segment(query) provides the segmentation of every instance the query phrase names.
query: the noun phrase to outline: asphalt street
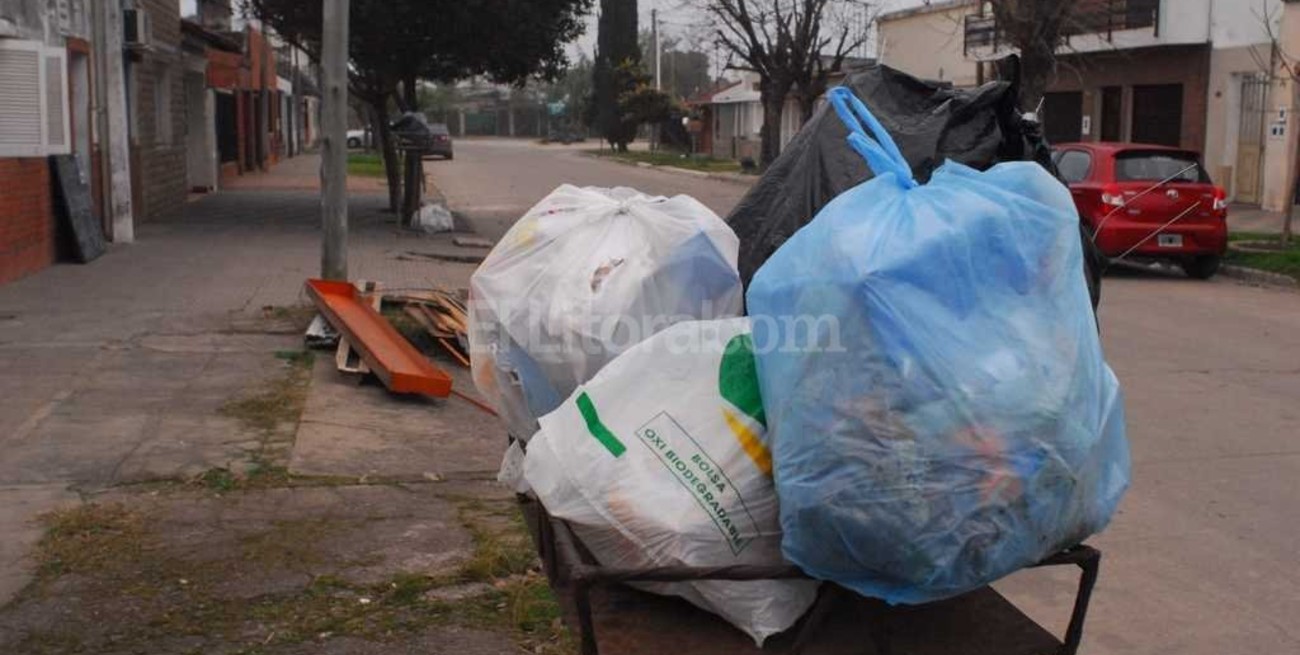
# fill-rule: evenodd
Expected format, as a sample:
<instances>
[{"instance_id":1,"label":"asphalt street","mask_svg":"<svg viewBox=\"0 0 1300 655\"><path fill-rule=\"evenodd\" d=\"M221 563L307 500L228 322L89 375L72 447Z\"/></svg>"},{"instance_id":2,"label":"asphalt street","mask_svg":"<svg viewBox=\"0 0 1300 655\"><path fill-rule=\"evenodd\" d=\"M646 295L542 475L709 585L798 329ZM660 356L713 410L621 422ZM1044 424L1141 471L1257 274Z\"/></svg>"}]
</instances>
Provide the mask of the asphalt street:
<instances>
[{"instance_id":1,"label":"asphalt street","mask_svg":"<svg viewBox=\"0 0 1300 655\"><path fill-rule=\"evenodd\" d=\"M1117 269L1105 278L1100 316L1106 354L1124 386L1133 463L1133 484L1118 516L1106 532L1089 541L1105 553L1085 635L1084 654L1153 653L1203 654L1300 652L1300 569L1295 565L1300 543L1300 294L1287 290L1251 287L1223 277L1202 283L1171 273ZM522 141L460 140L455 161L433 163L430 175L453 209L489 238L499 237L521 213L559 184L629 186L654 194L689 194L724 216L746 190L741 184L640 168L594 159L574 148L548 147ZM1072 571L1031 569L996 585L1041 624L1062 631L1074 596Z\"/></svg>"}]
</instances>

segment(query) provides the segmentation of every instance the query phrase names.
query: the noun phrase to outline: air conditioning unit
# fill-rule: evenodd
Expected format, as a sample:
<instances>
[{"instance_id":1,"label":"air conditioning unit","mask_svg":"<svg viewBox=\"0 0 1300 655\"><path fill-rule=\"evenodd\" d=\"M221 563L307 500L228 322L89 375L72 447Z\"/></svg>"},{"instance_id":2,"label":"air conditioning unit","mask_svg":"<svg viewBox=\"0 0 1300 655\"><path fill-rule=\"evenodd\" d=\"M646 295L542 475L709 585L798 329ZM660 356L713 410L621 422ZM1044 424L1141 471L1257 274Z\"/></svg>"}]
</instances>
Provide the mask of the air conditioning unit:
<instances>
[{"instance_id":1,"label":"air conditioning unit","mask_svg":"<svg viewBox=\"0 0 1300 655\"><path fill-rule=\"evenodd\" d=\"M124 26L124 42L127 47L136 48L149 48L152 44L152 28L150 16L144 9L128 9L123 12Z\"/></svg>"}]
</instances>

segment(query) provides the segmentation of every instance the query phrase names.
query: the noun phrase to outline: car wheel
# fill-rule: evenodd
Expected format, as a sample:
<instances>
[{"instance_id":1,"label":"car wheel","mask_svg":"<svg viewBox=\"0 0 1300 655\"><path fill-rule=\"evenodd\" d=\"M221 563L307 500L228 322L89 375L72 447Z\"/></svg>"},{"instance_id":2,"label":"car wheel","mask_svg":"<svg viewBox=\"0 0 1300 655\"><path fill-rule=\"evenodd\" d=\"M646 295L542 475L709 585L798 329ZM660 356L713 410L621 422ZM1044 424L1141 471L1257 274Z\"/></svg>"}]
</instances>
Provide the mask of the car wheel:
<instances>
[{"instance_id":1,"label":"car wheel","mask_svg":"<svg viewBox=\"0 0 1300 655\"><path fill-rule=\"evenodd\" d=\"M351 149L357 149L361 147L361 143L360 139L354 137L347 140L347 147Z\"/></svg>"},{"instance_id":2,"label":"car wheel","mask_svg":"<svg viewBox=\"0 0 1300 655\"><path fill-rule=\"evenodd\" d=\"M454 159L454 155L451 153L447 153L445 158L449 161Z\"/></svg>"},{"instance_id":3,"label":"car wheel","mask_svg":"<svg viewBox=\"0 0 1300 655\"><path fill-rule=\"evenodd\" d=\"M1202 255L1187 259L1181 262L1181 266L1187 275L1192 278L1202 280L1209 279L1217 273L1221 263L1221 257L1217 255Z\"/></svg>"}]
</instances>

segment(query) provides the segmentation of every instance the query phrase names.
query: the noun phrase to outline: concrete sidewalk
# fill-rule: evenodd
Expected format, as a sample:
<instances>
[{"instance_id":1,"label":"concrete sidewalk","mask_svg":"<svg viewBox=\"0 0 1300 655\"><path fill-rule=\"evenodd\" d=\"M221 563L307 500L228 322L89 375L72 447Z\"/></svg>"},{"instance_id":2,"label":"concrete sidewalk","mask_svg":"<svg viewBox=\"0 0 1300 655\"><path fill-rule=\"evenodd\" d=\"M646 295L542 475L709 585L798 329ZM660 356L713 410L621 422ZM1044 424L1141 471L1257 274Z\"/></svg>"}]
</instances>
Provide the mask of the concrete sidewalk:
<instances>
[{"instance_id":1,"label":"concrete sidewalk","mask_svg":"<svg viewBox=\"0 0 1300 655\"><path fill-rule=\"evenodd\" d=\"M1265 210L1257 206L1234 204L1228 208L1228 224L1230 232L1247 232L1273 234L1281 233L1284 219L1284 213ZM1300 212L1296 212L1297 218L1293 219L1293 230L1300 222Z\"/></svg>"},{"instance_id":2,"label":"concrete sidewalk","mask_svg":"<svg viewBox=\"0 0 1300 655\"><path fill-rule=\"evenodd\" d=\"M306 188L313 158L304 157L187 204L182 213L138 228L136 241L86 265L59 265L0 289L0 494L0 653L468 653L553 652L559 645L554 605L534 571L532 551L507 494L487 482L499 456L501 439L480 410L462 401L435 402L396 398L335 372L331 356L314 357L302 350L302 328L312 313L300 288L319 269L319 194ZM397 228L383 194L353 192L350 202L351 275L397 288L464 287L474 266L407 256L408 252L450 247L451 236L429 237ZM473 388L462 371L455 371L462 391Z\"/></svg>"}]
</instances>

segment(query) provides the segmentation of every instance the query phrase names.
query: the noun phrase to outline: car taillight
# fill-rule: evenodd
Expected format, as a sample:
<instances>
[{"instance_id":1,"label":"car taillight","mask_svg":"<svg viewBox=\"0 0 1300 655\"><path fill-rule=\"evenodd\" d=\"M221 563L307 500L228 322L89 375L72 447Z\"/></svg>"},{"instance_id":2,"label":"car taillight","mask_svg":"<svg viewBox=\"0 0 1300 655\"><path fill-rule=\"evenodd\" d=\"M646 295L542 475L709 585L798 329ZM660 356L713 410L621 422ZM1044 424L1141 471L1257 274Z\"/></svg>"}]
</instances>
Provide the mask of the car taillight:
<instances>
[{"instance_id":1,"label":"car taillight","mask_svg":"<svg viewBox=\"0 0 1300 655\"><path fill-rule=\"evenodd\" d=\"M1108 185L1102 188L1101 197L1101 201L1104 205L1108 205L1116 207L1120 207L1124 205L1124 199L1122 193L1117 186L1112 185Z\"/></svg>"},{"instance_id":2,"label":"car taillight","mask_svg":"<svg viewBox=\"0 0 1300 655\"><path fill-rule=\"evenodd\" d=\"M1226 199L1226 190L1221 187L1215 186L1213 194L1213 211L1221 211L1226 210L1227 206Z\"/></svg>"}]
</instances>

